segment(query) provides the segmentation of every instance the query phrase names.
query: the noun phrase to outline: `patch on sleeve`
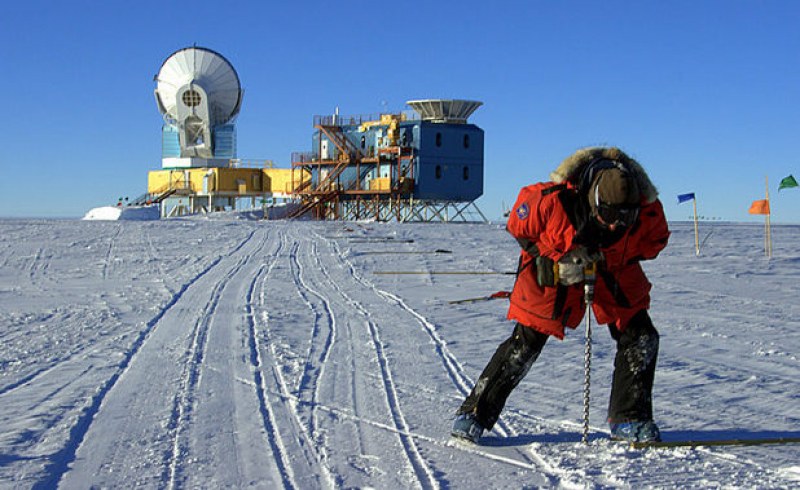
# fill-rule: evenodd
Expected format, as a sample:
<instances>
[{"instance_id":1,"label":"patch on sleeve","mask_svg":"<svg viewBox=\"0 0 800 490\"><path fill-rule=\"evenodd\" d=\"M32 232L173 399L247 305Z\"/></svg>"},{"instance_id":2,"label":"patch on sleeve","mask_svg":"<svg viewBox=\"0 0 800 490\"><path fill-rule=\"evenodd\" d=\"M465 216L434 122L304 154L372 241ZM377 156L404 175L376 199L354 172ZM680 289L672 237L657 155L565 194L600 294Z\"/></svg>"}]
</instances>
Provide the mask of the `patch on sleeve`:
<instances>
[{"instance_id":1,"label":"patch on sleeve","mask_svg":"<svg viewBox=\"0 0 800 490\"><path fill-rule=\"evenodd\" d=\"M527 203L522 203L517 209L516 213L517 215L520 220L524 220L528 217L529 213L529 207Z\"/></svg>"}]
</instances>

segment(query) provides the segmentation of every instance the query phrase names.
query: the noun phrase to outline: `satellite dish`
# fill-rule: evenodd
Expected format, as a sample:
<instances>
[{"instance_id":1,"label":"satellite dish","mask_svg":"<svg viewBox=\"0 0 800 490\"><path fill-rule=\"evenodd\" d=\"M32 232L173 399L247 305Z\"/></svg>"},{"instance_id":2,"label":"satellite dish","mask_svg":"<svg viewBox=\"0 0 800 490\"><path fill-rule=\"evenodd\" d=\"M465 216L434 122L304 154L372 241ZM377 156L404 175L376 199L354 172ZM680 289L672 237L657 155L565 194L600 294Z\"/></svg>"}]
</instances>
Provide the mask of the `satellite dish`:
<instances>
[{"instance_id":1,"label":"satellite dish","mask_svg":"<svg viewBox=\"0 0 800 490\"><path fill-rule=\"evenodd\" d=\"M454 99L426 99L406 101L406 104L412 107L421 117L423 121L429 121L437 123L442 123L465 124L469 116L482 105L482 102L477 101Z\"/></svg>"},{"instance_id":2,"label":"satellite dish","mask_svg":"<svg viewBox=\"0 0 800 490\"><path fill-rule=\"evenodd\" d=\"M239 112L243 93L237 73L229 61L217 52L202 47L188 47L177 51L169 56L164 62L155 78L157 85L155 96L158 108L167 123L178 127L181 152L181 156L213 158L213 153L211 133L214 127L227 123L233 120Z\"/></svg>"}]
</instances>

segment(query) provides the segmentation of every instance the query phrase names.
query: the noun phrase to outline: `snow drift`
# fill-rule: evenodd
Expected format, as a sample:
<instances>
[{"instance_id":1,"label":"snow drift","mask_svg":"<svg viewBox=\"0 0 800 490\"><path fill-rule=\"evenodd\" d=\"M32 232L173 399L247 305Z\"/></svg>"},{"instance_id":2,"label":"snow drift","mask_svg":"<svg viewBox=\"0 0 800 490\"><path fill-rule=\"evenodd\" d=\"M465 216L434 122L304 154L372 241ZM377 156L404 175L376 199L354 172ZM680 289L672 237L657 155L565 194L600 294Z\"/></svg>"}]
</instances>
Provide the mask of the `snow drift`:
<instances>
[{"instance_id":1,"label":"snow drift","mask_svg":"<svg viewBox=\"0 0 800 490\"><path fill-rule=\"evenodd\" d=\"M90 209L82 219L85 220L103 220L107 221L124 220L134 220L138 221L147 220L159 220L159 209L158 205L150 205L148 206L106 206Z\"/></svg>"}]
</instances>

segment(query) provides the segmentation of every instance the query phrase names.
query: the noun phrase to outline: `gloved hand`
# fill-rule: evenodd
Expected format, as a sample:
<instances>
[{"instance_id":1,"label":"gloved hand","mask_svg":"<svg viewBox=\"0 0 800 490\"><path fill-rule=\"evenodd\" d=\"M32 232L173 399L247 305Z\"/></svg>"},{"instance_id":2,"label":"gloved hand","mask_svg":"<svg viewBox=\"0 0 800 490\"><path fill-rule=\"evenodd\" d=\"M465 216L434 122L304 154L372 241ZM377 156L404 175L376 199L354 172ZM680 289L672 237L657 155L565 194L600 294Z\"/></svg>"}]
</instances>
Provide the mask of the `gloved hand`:
<instances>
[{"instance_id":1,"label":"gloved hand","mask_svg":"<svg viewBox=\"0 0 800 490\"><path fill-rule=\"evenodd\" d=\"M563 285L572 285L580 283L584 280L584 266L578 263L566 262L563 259L559 261L558 266L559 283Z\"/></svg>"},{"instance_id":2,"label":"gloved hand","mask_svg":"<svg viewBox=\"0 0 800 490\"><path fill-rule=\"evenodd\" d=\"M579 247L572 250L563 256L558 263L559 283L563 285L572 285L580 283L584 280L584 271L587 266L602 259L601 252L591 253L584 247Z\"/></svg>"}]
</instances>

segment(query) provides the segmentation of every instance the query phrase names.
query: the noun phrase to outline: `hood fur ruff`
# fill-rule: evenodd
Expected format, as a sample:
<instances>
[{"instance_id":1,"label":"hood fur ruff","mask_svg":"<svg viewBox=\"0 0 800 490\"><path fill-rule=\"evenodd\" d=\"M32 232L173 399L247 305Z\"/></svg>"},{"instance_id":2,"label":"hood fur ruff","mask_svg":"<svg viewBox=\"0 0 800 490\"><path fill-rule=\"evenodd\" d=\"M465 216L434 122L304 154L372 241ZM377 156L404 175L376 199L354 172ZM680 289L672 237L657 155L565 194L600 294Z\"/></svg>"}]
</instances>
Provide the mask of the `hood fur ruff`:
<instances>
[{"instance_id":1,"label":"hood fur ruff","mask_svg":"<svg viewBox=\"0 0 800 490\"><path fill-rule=\"evenodd\" d=\"M594 160L600 158L619 161L629 169L637 181L642 198L648 203L654 202L658 197L658 192L641 165L618 148L614 147L590 147L581 149L568 157L550 174L552 181L558 183L569 181L574 183L584 166Z\"/></svg>"}]
</instances>

